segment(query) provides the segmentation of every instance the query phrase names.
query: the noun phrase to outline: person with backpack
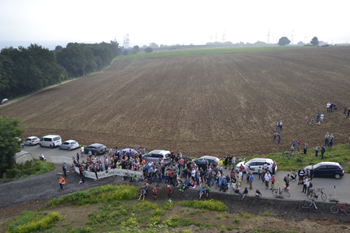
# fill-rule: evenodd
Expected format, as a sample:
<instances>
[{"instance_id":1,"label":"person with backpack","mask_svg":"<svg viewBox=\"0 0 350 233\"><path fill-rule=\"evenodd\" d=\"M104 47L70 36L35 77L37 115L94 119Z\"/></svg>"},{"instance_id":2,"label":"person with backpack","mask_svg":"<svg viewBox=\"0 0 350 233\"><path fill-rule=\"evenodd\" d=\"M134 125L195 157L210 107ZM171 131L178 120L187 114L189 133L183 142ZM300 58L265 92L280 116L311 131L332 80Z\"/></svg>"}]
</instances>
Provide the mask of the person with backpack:
<instances>
[{"instance_id":1,"label":"person with backpack","mask_svg":"<svg viewBox=\"0 0 350 233\"><path fill-rule=\"evenodd\" d=\"M303 182L303 179L305 175L305 172L303 168L301 168L298 172L299 180L298 185L301 184L302 186Z\"/></svg>"},{"instance_id":2,"label":"person with backpack","mask_svg":"<svg viewBox=\"0 0 350 233\"><path fill-rule=\"evenodd\" d=\"M285 187L286 185L285 189L287 189L289 187L290 181L290 176L288 173L287 176L284 177Z\"/></svg>"}]
</instances>

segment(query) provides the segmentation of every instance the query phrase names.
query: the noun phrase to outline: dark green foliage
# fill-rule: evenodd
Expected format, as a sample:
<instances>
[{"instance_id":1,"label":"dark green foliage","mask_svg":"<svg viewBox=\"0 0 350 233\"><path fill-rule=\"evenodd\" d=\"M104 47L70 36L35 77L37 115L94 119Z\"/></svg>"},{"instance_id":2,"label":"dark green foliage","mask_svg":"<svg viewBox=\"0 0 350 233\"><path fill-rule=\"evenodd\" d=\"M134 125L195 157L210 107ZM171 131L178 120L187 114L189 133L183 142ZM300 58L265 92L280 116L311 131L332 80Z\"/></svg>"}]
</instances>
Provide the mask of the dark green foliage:
<instances>
[{"instance_id":1,"label":"dark green foliage","mask_svg":"<svg viewBox=\"0 0 350 233\"><path fill-rule=\"evenodd\" d=\"M148 47L143 50L147 53L149 53L153 52L153 49L151 47Z\"/></svg>"},{"instance_id":2,"label":"dark green foliage","mask_svg":"<svg viewBox=\"0 0 350 233\"><path fill-rule=\"evenodd\" d=\"M7 178L12 178L26 176L27 178L30 177L35 176L51 171L55 169L55 165L53 163L36 160L37 161L27 161L23 164L14 164L11 168L6 170L6 174Z\"/></svg>"},{"instance_id":3,"label":"dark green foliage","mask_svg":"<svg viewBox=\"0 0 350 233\"><path fill-rule=\"evenodd\" d=\"M10 119L6 116L4 116L0 118L0 176L2 177L3 172L11 166L11 157L15 155L15 153L19 152L20 150L20 145L18 141L19 140L14 137L21 135L23 131L18 126L21 120L17 119Z\"/></svg>"},{"instance_id":4,"label":"dark green foliage","mask_svg":"<svg viewBox=\"0 0 350 233\"><path fill-rule=\"evenodd\" d=\"M288 45L291 41L286 37L281 37L279 40L278 44L281 46L283 46Z\"/></svg>"},{"instance_id":5,"label":"dark green foliage","mask_svg":"<svg viewBox=\"0 0 350 233\"><path fill-rule=\"evenodd\" d=\"M319 44L318 38L317 37L313 37L311 41L310 42L311 44L316 46L317 45Z\"/></svg>"}]
</instances>

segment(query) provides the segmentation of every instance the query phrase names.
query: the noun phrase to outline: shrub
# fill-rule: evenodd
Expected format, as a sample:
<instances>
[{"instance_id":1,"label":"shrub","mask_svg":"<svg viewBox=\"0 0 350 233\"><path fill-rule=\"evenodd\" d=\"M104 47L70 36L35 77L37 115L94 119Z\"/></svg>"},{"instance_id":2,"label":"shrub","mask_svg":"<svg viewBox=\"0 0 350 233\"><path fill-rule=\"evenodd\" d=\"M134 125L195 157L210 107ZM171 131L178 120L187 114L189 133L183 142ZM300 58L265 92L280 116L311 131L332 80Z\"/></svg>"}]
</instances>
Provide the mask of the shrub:
<instances>
[{"instance_id":1,"label":"shrub","mask_svg":"<svg viewBox=\"0 0 350 233\"><path fill-rule=\"evenodd\" d=\"M223 216L222 214L217 214L215 218L220 220Z\"/></svg>"},{"instance_id":2,"label":"shrub","mask_svg":"<svg viewBox=\"0 0 350 233\"><path fill-rule=\"evenodd\" d=\"M226 230L226 228L223 224L222 227L221 225L219 229L221 233L225 232Z\"/></svg>"},{"instance_id":3,"label":"shrub","mask_svg":"<svg viewBox=\"0 0 350 233\"><path fill-rule=\"evenodd\" d=\"M193 201L181 201L180 204L181 206L194 207L192 208L207 209L217 211L223 211L228 210L228 208L223 202L214 200L209 200L201 201L195 200Z\"/></svg>"},{"instance_id":4,"label":"shrub","mask_svg":"<svg viewBox=\"0 0 350 233\"><path fill-rule=\"evenodd\" d=\"M151 216L164 216L165 215L165 211L164 211L159 208L157 208L153 210L151 214Z\"/></svg>"},{"instance_id":5,"label":"shrub","mask_svg":"<svg viewBox=\"0 0 350 233\"><path fill-rule=\"evenodd\" d=\"M168 210L172 210L174 208L175 204L175 202L171 202L165 201L165 203L163 205L163 209Z\"/></svg>"},{"instance_id":6,"label":"shrub","mask_svg":"<svg viewBox=\"0 0 350 233\"><path fill-rule=\"evenodd\" d=\"M239 224L240 222L240 217L238 216L236 216L234 220L236 224Z\"/></svg>"},{"instance_id":7,"label":"shrub","mask_svg":"<svg viewBox=\"0 0 350 233\"><path fill-rule=\"evenodd\" d=\"M264 216L271 216L272 214L270 211L266 210L264 212L260 212L259 215Z\"/></svg>"},{"instance_id":8,"label":"shrub","mask_svg":"<svg viewBox=\"0 0 350 233\"><path fill-rule=\"evenodd\" d=\"M32 161L27 161L23 164L14 164L11 169L6 169L6 174L8 178L12 178L25 176L25 178L26 178L39 175L51 171L55 169L55 165L53 163L40 161L41 160L35 160L34 162Z\"/></svg>"},{"instance_id":9,"label":"shrub","mask_svg":"<svg viewBox=\"0 0 350 233\"><path fill-rule=\"evenodd\" d=\"M30 221L27 223L23 225L19 225L12 228L9 228L8 231L10 233L27 233L47 229L52 226L51 225L51 224L57 222L61 217L61 215L59 213L55 212L51 212L48 217L40 218L34 218Z\"/></svg>"},{"instance_id":10,"label":"shrub","mask_svg":"<svg viewBox=\"0 0 350 233\"><path fill-rule=\"evenodd\" d=\"M112 202L135 199L138 197L138 188L133 186L123 185L115 186L117 185L105 185L91 188L84 191L79 191L59 198L55 198L48 202L48 205L53 207L63 202L70 202L77 205L91 204L95 203Z\"/></svg>"},{"instance_id":11,"label":"shrub","mask_svg":"<svg viewBox=\"0 0 350 233\"><path fill-rule=\"evenodd\" d=\"M149 202L150 201L143 201L133 205L133 211L140 212L140 211L144 211L157 208L158 206L157 204Z\"/></svg>"},{"instance_id":12,"label":"shrub","mask_svg":"<svg viewBox=\"0 0 350 233\"><path fill-rule=\"evenodd\" d=\"M178 215L176 214L174 215L173 215L169 217L165 220L162 222L167 226L175 228L177 227L179 223L179 219L180 219Z\"/></svg>"}]
</instances>

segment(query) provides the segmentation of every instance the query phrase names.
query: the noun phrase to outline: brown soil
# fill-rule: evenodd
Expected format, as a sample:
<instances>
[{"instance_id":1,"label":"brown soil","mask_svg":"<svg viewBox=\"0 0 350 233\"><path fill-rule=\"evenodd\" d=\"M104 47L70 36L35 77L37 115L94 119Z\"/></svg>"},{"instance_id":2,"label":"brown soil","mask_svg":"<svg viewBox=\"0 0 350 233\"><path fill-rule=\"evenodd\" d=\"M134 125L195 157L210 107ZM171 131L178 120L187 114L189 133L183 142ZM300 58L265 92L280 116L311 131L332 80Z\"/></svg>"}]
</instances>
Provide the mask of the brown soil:
<instances>
[{"instance_id":1,"label":"brown soil","mask_svg":"<svg viewBox=\"0 0 350 233\"><path fill-rule=\"evenodd\" d=\"M350 121L342 117L343 106L350 106L349 99L350 47L332 47L303 49L209 56L166 58L138 60L132 63L126 62L116 62L105 72L83 78L39 93L19 102L0 109L0 115L22 118L21 127L26 130L23 136L54 134L62 135L63 140L74 139L85 145L96 142L103 143L107 146L129 147L134 145L143 146L148 150L161 149L180 151L189 156L239 154L251 155L278 152L288 149L291 140L300 137L312 147L323 142L323 136L326 132L335 133L335 144L347 142ZM304 116L315 117L318 111L325 114L324 123L320 126L309 126L304 124ZM272 143L276 121L284 121L281 146ZM339 110L335 113L326 113L327 100L336 103Z\"/></svg>"}]
</instances>

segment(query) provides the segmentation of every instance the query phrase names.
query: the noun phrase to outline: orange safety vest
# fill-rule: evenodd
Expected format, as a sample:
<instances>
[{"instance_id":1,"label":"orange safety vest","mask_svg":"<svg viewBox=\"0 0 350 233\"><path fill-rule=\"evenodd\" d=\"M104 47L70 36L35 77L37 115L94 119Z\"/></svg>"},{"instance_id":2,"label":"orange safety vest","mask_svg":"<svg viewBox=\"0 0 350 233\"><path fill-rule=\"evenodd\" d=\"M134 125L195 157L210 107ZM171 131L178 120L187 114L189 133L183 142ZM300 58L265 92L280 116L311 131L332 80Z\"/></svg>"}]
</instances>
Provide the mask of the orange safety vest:
<instances>
[{"instance_id":1,"label":"orange safety vest","mask_svg":"<svg viewBox=\"0 0 350 233\"><path fill-rule=\"evenodd\" d=\"M60 178L59 181L60 184L65 184L65 179L64 178Z\"/></svg>"}]
</instances>

